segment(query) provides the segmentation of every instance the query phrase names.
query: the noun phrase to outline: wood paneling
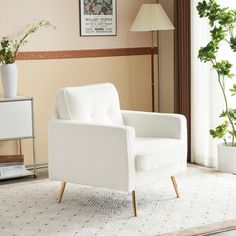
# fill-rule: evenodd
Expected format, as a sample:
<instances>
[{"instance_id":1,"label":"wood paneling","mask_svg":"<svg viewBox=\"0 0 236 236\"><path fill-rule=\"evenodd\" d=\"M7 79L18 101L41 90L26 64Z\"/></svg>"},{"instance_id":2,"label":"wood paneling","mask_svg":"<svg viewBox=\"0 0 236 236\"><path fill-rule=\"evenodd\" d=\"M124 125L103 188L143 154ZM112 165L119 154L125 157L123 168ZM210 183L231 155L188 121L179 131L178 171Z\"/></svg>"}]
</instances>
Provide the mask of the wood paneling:
<instances>
[{"instance_id":1,"label":"wood paneling","mask_svg":"<svg viewBox=\"0 0 236 236\"><path fill-rule=\"evenodd\" d=\"M55 59L59 59L80 58L102 57L124 56L141 55L146 55L151 54L151 47L141 47L139 48L125 48L105 49L83 50L78 50L56 51L44 51L24 52L20 52L17 56L17 60L36 60ZM155 48L155 54L157 54L157 48Z\"/></svg>"},{"instance_id":2,"label":"wood paneling","mask_svg":"<svg viewBox=\"0 0 236 236\"><path fill-rule=\"evenodd\" d=\"M188 132L188 161L190 161L191 147L191 63L190 65L191 59L191 14L190 16L191 8L191 1L181 0L175 0L174 3L175 15L174 19L175 23L175 67L174 90L174 108L176 113L184 114L187 118Z\"/></svg>"}]
</instances>

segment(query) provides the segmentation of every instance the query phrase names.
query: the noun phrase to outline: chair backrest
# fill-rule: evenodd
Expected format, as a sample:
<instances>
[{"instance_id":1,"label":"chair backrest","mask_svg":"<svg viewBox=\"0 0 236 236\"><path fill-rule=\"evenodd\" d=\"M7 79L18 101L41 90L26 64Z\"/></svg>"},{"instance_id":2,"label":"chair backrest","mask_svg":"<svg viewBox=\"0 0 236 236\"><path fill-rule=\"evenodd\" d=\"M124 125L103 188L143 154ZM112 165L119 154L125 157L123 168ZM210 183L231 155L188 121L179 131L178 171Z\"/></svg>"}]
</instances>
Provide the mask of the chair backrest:
<instances>
[{"instance_id":1,"label":"chair backrest","mask_svg":"<svg viewBox=\"0 0 236 236\"><path fill-rule=\"evenodd\" d=\"M57 90L57 104L58 114L60 119L72 120L76 120L80 122L100 124L113 125L123 125L123 119L121 114L118 94L116 89L113 84L107 83L97 84L78 87L68 87Z\"/></svg>"}]
</instances>

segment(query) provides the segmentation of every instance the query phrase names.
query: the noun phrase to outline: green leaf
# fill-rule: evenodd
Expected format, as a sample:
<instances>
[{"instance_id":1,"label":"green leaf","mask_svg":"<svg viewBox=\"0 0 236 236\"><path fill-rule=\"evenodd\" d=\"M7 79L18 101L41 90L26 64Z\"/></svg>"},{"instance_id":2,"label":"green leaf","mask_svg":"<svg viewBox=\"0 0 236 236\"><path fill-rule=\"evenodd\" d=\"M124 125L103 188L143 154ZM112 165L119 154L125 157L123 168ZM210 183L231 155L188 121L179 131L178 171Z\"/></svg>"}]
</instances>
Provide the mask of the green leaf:
<instances>
[{"instance_id":1,"label":"green leaf","mask_svg":"<svg viewBox=\"0 0 236 236\"><path fill-rule=\"evenodd\" d=\"M219 117L221 118L226 117L227 117L227 112L225 111L223 111L220 115Z\"/></svg>"},{"instance_id":2,"label":"green leaf","mask_svg":"<svg viewBox=\"0 0 236 236\"><path fill-rule=\"evenodd\" d=\"M233 76L232 72L231 74L231 69L233 65L227 60L220 60L222 61L218 62L214 65L213 66L216 70L218 74L229 77L230 78L234 77Z\"/></svg>"},{"instance_id":3,"label":"green leaf","mask_svg":"<svg viewBox=\"0 0 236 236\"><path fill-rule=\"evenodd\" d=\"M208 11L208 6L205 0L201 1L203 2L198 2L198 4L196 8L197 8L199 15L201 18L204 17L206 17L206 15Z\"/></svg>"},{"instance_id":4,"label":"green leaf","mask_svg":"<svg viewBox=\"0 0 236 236\"><path fill-rule=\"evenodd\" d=\"M228 8L223 8L220 13L219 16L219 24L223 26L232 26L233 23L234 25L235 20L235 16L233 11L229 11Z\"/></svg>"},{"instance_id":5,"label":"green leaf","mask_svg":"<svg viewBox=\"0 0 236 236\"><path fill-rule=\"evenodd\" d=\"M229 109L228 114L235 122L236 120L236 109Z\"/></svg>"},{"instance_id":6,"label":"green leaf","mask_svg":"<svg viewBox=\"0 0 236 236\"><path fill-rule=\"evenodd\" d=\"M212 61L216 59L216 53L217 53L219 48L218 43L217 41L210 41L205 47L201 47L198 54L198 58L202 61L205 62Z\"/></svg>"},{"instance_id":7,"label":"green leaf","mask_svg":"<svg viewBox=\"0 0 236 236\"><path fill-rule=\"evenodd\" d=\"M219 4L214 0L211 0L207 2L204 0L202 1L200 1L197 6L198 13L200 17L207 17L209 21L210 26L213 27L215 24L216 26L217 21L219 21L219 16L222 11Z\"/></svg>"},{"instance_id":8,"label":"green leaf","mask_svg":"<svg viewBox=\"0 0 236 236\"><path fill-rule=\"evenodd\" d=\"M217 41L218 42L222 40L227 36L226 32L223 28L222 26L218 27L214 27L213 30L210 31L212 39L213 40Z\"/></svg>"},{"instance_id":9,"label":"green leaf","mask_svg":"<svg viewBox=\"0 0 236 236\"><path fill-rule=\"evenodd\" d=\"M231 92L232 92L232 96L236 95L236 84L234 84L232 89L228 90Z\"/></svg>"},{"instance_id":10,"label":"green leaf","mask_svg":"<svg viewBox=\"0 0 236 236\"><path fill-rule=\"evenodd\" d=\"M234 36L233 35L230 39L230 46L234 53L235 51L236 53L236 37Z\"/></svg>"},{"instance_id":11,"label":"green leaf","mask_svg":"<svg viewBox=\"0 0 236 236\"><path fill-rule=\"evenodd\" d=\"M225 134L226 136L228 126L228 122L226 121L221 125L217 126L215 130L211 129L210 131L210 135L211 134L213 138L224 138Z\"/></svg>"}]
</instances>

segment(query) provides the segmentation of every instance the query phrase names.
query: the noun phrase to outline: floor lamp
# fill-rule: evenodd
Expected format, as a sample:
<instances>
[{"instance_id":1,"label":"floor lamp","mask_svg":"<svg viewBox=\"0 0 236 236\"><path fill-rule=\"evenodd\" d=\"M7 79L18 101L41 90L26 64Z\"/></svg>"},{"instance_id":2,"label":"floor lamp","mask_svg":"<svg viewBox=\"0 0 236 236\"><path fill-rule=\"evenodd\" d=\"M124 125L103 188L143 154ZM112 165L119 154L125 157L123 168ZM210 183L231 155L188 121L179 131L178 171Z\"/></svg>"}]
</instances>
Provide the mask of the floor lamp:
<instances>
[{"instance_id":1,"label":"floor lamp","mask_svg":"<svg viewBox=\"0 0 236 236\"><path fill-rule=\"evenodd\" d=\"M152 110L154 113L155 109L155 89L154 68L154 33L155 31L164 30L172 30L175 28L174 27L164 10L161 5L162 4L142 4L142 5L139 11L131 28L131 31L139 32L143 32L150 31L152 34L151 56L151 86L152 106ZM158 77L158 96L159 94L159 79ZM159 111L159 107L158 105L158 109Z\"/></svg>"}]
</instances>

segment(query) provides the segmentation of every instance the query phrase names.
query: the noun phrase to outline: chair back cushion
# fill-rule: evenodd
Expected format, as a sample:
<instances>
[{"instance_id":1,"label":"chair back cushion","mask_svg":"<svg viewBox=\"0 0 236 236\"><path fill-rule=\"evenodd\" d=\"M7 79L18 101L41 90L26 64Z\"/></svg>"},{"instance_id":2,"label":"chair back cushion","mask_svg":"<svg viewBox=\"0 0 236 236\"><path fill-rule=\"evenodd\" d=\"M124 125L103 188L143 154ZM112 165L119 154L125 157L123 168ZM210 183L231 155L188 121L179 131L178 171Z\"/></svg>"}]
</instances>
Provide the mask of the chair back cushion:
<instances>
[{"instance_id":1,"label":"chair back cushion","mask_svg":"<svg viewBox=\"0 0 236 236\"><path fill-rule=\"evenodd\" d=\"M85 86L77 87L68 87L57 90L57 106L59 118L69 120L75 120L80 122L100 124L113 125L123 125L123 119L121 114L118 94L116 89L113 84L107 83L102 84L97 84Z\"/></svg>"}]
</instances>

